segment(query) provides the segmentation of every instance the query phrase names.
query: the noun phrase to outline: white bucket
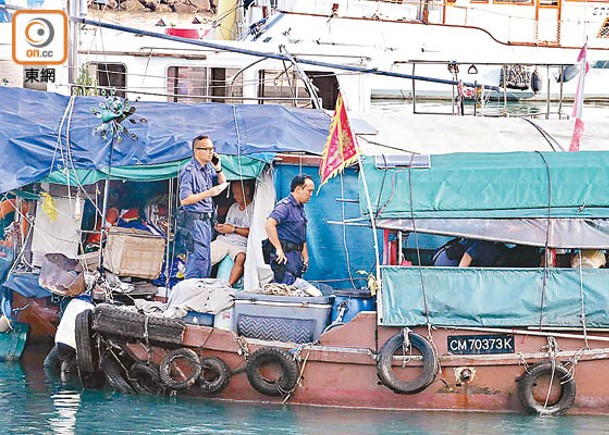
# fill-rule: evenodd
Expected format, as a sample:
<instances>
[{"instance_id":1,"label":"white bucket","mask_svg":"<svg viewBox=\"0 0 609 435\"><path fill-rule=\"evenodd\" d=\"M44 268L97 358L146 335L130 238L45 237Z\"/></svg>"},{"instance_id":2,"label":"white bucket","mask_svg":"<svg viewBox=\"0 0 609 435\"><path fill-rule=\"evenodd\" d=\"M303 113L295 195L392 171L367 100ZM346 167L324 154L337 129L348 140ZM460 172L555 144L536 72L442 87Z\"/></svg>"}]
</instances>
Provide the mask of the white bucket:
<instances>
[{"instance_id":1,"label":"white bucket","mask_svg":"<svg viewBox=\"0 0 609 435\"><path fill-rule=\"evenodd\" d=\"M232 307L221 311L214 316L214 325L213 323L214 328L222 329L224 330L233 331L234 325L233 327L234 321L234 307Z\"/></svg>"}]
</instances>

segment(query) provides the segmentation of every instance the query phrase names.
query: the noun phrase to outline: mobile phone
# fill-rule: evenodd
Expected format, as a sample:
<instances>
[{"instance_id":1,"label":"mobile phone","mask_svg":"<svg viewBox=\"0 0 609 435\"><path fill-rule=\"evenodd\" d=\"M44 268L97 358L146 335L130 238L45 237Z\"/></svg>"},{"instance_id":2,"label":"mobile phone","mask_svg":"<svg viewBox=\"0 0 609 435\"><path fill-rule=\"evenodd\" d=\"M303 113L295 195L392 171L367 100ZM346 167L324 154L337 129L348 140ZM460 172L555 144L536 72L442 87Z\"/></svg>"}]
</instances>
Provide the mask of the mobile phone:
<instances>
[{"instance_id":1,"label":"mobile phone","mask_svg":"<svg viewBox=\"0 0 609 435\"><path fill-rule=\"evenodd\" d=\"M219 156L215 153L214 153L212 157L211 162L213 165L217 165L218 164L220 160Z\"/></svg>"}]
</instances>

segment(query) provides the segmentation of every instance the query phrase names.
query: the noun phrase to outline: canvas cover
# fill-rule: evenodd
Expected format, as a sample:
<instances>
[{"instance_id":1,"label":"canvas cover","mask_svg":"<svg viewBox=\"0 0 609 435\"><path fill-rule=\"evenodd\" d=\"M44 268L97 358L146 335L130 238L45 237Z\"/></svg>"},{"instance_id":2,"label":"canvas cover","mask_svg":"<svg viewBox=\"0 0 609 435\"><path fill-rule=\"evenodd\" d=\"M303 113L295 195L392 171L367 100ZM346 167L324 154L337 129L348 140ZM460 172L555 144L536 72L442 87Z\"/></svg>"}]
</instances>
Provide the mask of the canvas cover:
<instances>
[{"instance_id":1,"label":"canvas cover","mask_svg":"<svg viewBox=\"0 0 609 435\"><path fill-rule=\"evenodd\" d=\"M120 141L109 133L105 138L95 129L105 123L93 111L108 113L102 106L108 101L102 97L69 97L53 93L14 88L0 87L0 155L4 156L0 176L0 194L32 183L53 172L71 170L103 171L109 168L128 168L161 165L186 159L192 154L190 144L194 135L205 134L212 138L220 154L250 157L266 153L301 151L321 155L331 118L321 110L291 109L276 105L233 105L217 103L205 103L192 105L157 102L134 102L135 112L120 123L127 130ZM110 120L105 127L118 127Z\"/></svg>"},{"instance_id":2,"label":"canvas cover","mask_svg":"<svg viewBox=\"0 0 609 435\"><path fill-rule=\"evenodd\" d=\"M375 159L367 155L364 159L364 168L372 205L372 213L379 219L474 218L478 219L557 218L609 218L609 199L603 187L609 185L609 151L589 151L575 153L549 152L471 153L459 153L431 156L431 167L410 169L403 167L388 169L375 168ZM364 198L363 182L360 176L359 198ZM360 205L363 214L369 213L362 201Z\"/></svg>"},{"instance_id":3,"label":"canvas cover","mask_svg":"<svg viewBox=\"0 0 609 435\"><path fill-rule=\"evenodd\" d=\"M609 293L607 289L607 271L602 269L581 269L564 268L531 269L407 267L383 266L381 270L383 286L382 324L388 326L406 326L425 325L427 321L425 306L426 299L429 319L431 325L489 327L524 327L533 326L582 327L582 306L587 327L609 327Z\"/></svg>"},{"instance_id":4,"label":"canvas cover","mask_svg":"<svg viewBox=\"0 0 609 435\"><path fill-rule=\"evenodd\" d=\"M572 249L605 249L609 247L609 219L549 219L545 218L531 219L458 219L383 219L377 223L379 228L411 232L426 233L449 236L533 246Z\"/></svg>"}]
</instances>

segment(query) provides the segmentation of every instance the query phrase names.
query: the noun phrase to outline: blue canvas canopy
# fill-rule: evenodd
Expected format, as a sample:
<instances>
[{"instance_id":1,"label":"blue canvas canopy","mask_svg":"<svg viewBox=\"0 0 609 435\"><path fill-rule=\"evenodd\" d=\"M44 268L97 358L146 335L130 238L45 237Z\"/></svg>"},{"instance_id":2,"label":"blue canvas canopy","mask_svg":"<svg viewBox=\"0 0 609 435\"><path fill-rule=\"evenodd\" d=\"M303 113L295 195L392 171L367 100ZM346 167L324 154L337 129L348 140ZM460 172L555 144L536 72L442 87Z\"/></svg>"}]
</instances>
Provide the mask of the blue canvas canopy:
<instances>
[{"instance_id":1,"label":"blue canvas canopy","mask_svg":"<svg viewBox=\"0 0 609 435\"><path fill-rule=\"evenodd\" d=\"M219 153L246 159L251 158L268 161L277 152L299 151L321 155L331 118L320 110L291 109L276 105L232 105L217 103L206 103L191 105L157 102L134 102L135 112L122 119L111 113L113 106L106 109L101 105L112 106L105 97L69 97L53 93L13 88L0 87L0 152L3 162L0 172L0 193L38 181L44 176L65 170L106 171L110 167L118 171L122 168L128 173L148 166L153 170L172 162L179 162L191 157L191 139L198 134L206 134L213 139ZM112 135L112 129L127 128L121 135ZM101 120L93 111L101 113Z\"/></svg>"},{"instance_id":2,"label":"blue canvas canopy","mask_svg":"<svg viewBox=\"0 0 609 435\"><path fill-rule=\"evenodd\" d=\"M591 151L575 153L554 152L462 153L430 156L430 167L413 168L403 167L383 168L383 159L364 158L364 169L372 202L372 211L379 227L405 231L411 231L562 248L588 248L605 249L609 247L609 198L605 192L609 177L609 152ZM607 284L607 270L545 267L511 268L472 267L468 268L383 266L381 270L382 286L382 325L394 326L434 324L457 327L581 327L584 320L589 327L609 326L609 288ZM363 178L360 178L360 195L363 194Z\"/></svg>"},{"instance_id":3,"label":"blue canvas canopy","mask_svg":"<svg viewBox=\"0 0 609 435\"><path fill-rule=\"evenodd\" d=\"M364 168L372 204L372 213L379 219L415 218L419 219L474 218L509 219L532 218L609 218L609 197L604 190L609 184L609 151L589 151L575 153L548 152L468 153L459 153L430 156L430 168L415 168L399 167L384 169L376 167L374 158L367 156L364 160ZM362 212L366 214L365 204L361 204ZM360 197L363 197L363 186L360 186Z\"/></svg>"}]
</instances>

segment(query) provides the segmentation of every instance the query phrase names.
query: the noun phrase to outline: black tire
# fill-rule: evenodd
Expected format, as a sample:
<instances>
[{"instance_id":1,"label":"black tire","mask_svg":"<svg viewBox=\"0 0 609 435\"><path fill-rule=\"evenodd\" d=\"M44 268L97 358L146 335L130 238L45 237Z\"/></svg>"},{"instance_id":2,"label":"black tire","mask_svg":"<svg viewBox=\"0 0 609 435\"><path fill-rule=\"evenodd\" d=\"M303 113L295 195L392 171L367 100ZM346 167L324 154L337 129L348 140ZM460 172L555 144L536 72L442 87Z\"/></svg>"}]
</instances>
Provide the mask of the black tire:
<instances>
[{"instance_id":1,"label":"black tire","mask_svg":"<svg viewBox=\"0 0 609 435\"><path fill-rule=\"evenodd\" d=\"M123 341L137 341L163 347L170 347L175 348L181 345L185 329L185 323L179 320L149 316L139 313L125 310L109 304L98 304L92 317L92 330L105 338L109 337Z\"/></svg>"},{"instance_id":2,"label":"black tire","mask_svg":"<svg viewBox=\"0 0 609 435\"><path fill-rule=\"evenodd\" d=\"M269 347L259 349L250 356L246 368L247 378L254 389L263 394L269 396L278 396L285 395L295 387L299 374L299 368L297 363L289 353L282 349ZM275 380L266 379L261 372L261 368L268 364L277 364L281 369L281 374L279 378Z\"/></svg>"},{"instance_id":3,"label":"black tire","mask_svg":"<svg viewBox=\"0 0 609 435\"><path fill-rule=\"evenodd\" d=\"M576 385L574 380L564 366L557 362L554 367L551 361L545 361L529 367L520 378L518 384L518 396L522 404L526 411L532 414L550 414L558 415L566 413L574 403L576 395ZM541 397L537 397L533 390L541 377L546 376L549 378L553 375L553 385L560 385L560 393L558 399L548 403L548 406L544 407L545 402L546 392L542 392Z\"/></svg>"},{"instance_id":4,"label":"black tire","mask_svg":"<svg viewBox=\"0 0 609 435\"><path fill-rule=\"evenodd\" d=\"M201 361L201 373L197 382L199 386L200 390L203 395L210 395L221 392L229 384L230 378L230 369L224 361L218 357L213 356L204 358Z\"/></svg>"},{"instance_id":5,"label":"black tire","mask_svg":"<svg viewBox=\"0 0 609 435\"><path fill-rule=\"evenodd\" d=\"M420 335L410 332L408 335L411 346L419 351L423 359L423 364L421 372L415 379L407 381L400 379L393 370L392 363L394 353L403 346L404 341L404 337L403 333L399 333L390 338L382 347L378 354L377 369L377 373L382 383L396 393L401 394L415 394L425 389L434 381L439 369L439 362L434 350L429 341Z\"/></svg>"},{"instance_id":6,"label":"black tire","mask_svg":"<svg viewBox=\"0 0 609 435\"><path fill-rule=\"evenodd\" d=\"M60 373L61 366L61 362L59 358L59 351L57 345L54 345L50 350L44 360L43 366L45 370L49 373L56 374Z\"/></svg>"},{"instance_id":7,"label":"black tire","mask_svg":"<svg viewBox=\"0 0 609 435\"><path fill-rule=\"evenodd\" d=\"M185 348L180 348L169 351L163 358L159 368L161 381L162 385L170 389L178 391L188 389L194 384L201 374L201 364L197 355L193 350ZM175 363L180 359L184 360L191 367L191 372L181 379L175 379L174 376L175 371L174 368ZM179 373L180 377L184 373Z\"/></svg>"},{"instance_id":8,"label":"black tire","mask_svg":"<svg viewBox=\"0 0 609 435\"><path fill-rule=\"evenodd\" d=\"M127 380L125 371L121 364L111 355L103 355L100 365L105 378L108 385L115 391L126 394L137 394Z\"/></svg>"},{"instance_id":9,"label":"black tire","mask_svg":"<svg viewBox=\"0 0 609 435\"><path fill-rule=\"evenodd\" d=\"M129 371L129 380L135 391L139 394L147 394L156 395L162 392L161 380L160 379L159 367L154 364L141 361L136 361L131 367Z\"/></svg>"},{"instance_id":10,"label":"black tire","mask_svg":"<svg viewBox=\"0 0 609 435\"><path fill-rule=\"evenodd\" d=\"M75 323L76 354L78 371L81 376L96 373L99 369L98 351L92 338L91 319L91 310L86 310L76 316Z\"/></svg>"}]
</instances>

